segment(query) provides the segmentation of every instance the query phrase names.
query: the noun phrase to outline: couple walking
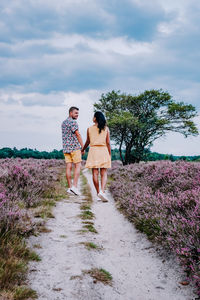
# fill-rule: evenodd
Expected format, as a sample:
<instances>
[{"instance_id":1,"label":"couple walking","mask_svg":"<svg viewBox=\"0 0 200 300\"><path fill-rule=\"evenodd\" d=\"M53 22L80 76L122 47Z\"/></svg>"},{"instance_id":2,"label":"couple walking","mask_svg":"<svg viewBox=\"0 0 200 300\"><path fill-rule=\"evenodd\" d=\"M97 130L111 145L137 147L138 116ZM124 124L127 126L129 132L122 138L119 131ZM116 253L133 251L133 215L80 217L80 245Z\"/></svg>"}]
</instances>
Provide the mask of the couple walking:
<instances>
[{"instance_id":1,"label":"couple walking","mask_svg":"<svg viewBox=\"0 0 200 300\"><path fill-rule=\"evenodd\" d=\"M106 125L106 120L102 112L98 111L94 113L93 121L94 125L90 126L87 130L87 138L85 143L83 146L83 141L79 131L79 128L76 120L78 119L79 113L79 109L76 107L71 107L69 110L69 115L67 119L63 121L62 126L62 130L63 152L65 157L66 167L66 176L68 184L67 192L71 194L80 195L80 193L77 187L79 177L81 168L82 155L85 153L85 150L89 145L90 147L85 167L91 169L92 169L93 181L95 187L97 192L97 199L106 202L108 201L105 193L105 189L107 181L107 168L111 168L111 155L110 136L109 129ZM73 184L71 178L72 166L73 162L75 166ZM99 185L99 171L100 170L101 182Z\"/></svg>"}]
</instances>

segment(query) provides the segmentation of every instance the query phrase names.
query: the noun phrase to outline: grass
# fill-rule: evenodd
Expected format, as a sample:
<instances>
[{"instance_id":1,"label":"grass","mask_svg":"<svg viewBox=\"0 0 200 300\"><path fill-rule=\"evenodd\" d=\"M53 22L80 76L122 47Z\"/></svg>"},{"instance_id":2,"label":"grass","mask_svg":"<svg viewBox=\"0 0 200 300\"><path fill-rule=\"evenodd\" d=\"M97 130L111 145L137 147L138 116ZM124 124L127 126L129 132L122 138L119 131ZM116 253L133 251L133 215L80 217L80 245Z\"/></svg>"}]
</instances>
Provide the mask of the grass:
<instances>
[{"instance_id":1,"label":"grass","mask_svg":"<svg viewBox=\"0 0 200 300\"><path fill-rule=\"evenodd\" d=\"M34 213L34 217L38 218L39 217L43 219L52 218L54 218L54 216L51 210L51 207L44 207L42 206L41 208Z\"/></svg>"},{"instance_id":2,"label":"grass","mask_svg":"<svg viewBox=\"0 0 200 300\"><path fill-rule=\"evenodd\" d=\"M44 199L42 203L43 205L49 207L49 206L54 207L56 205L56 201L52 199Z\"/></svg>"},{"instance_id":3,"label":"grass","mask_svg":"<svg viewBox=\"0 0 200 300\"><path fill-rule=\"evenodd\" d=\"M90 210L91 208L91 206L87 204L82 204L80 207L81 210Z\"/></svg>"},{"instance_id":4,"label":"grass","mask_svg":"<svg viewBox=\"0 0 200 300\"><path fill-rule=\"evenodd\" d=\"M151 220L145 220L147 219L139 220L135 220L135 225L137 229L146 234L149 240L154 240L154 239L158 234L160 231L160 227L157 220L152 218Z\"/></svg>"},{"instance_id":5,"label":"grass","mask_svg":"<svg viewBox=\"0 0 200 300\"><path fill-rule=\"evenodd\" d=\"M94 225L94 222L90 221L82 221L83 224L89 224Z\"/></svg>"},{"instance_id":6,"label":"grass","mask_svg":"<svg viewBox=\"0 0 200 300\"><path fill-rule=\"evenodd\" d=\"M65 167L60 177L59 184L56 192L53 198L56 201L62 200L63 198L65 199L69 199L69 193L68 195L66 191L67 187L66 176L65 171Z\"/></svg>"},{"instance_id":7,"label":"grass","mask_svg":"<svg viewBox=\"0 0 200 300\"><path fill-rule=\"evenodd\" d=\"M97 245L92 242L86 242L85 245L87 248L88 249L96 249L99 247Z\"/></svg>"},{"instance_id":8,"label":"grass","mask_svg":"<svg viewBox=\"0 0 200 300\"><path fill-rule=\"evenodd\" d=\"M86 205L90 206L92 202L92 198L91 189L87 181L87 179L83 174L82 172L81 174L81 178L82 186L81 191L82 193L85 197L84 196L85 200L84 198L85 202L85 206Z\"/></svg>"},{"instance_id":9,"label":"grass","mask_svg":"<svg viewBox=\"0 0 200 300\"><path fill-rule=\"evenodd\" d=\"M112 279L113 279L111 274L109 272L102 268L98 269L100 268L93 268L89 270L84 270L83 272L84 274L88 274L97 281L101 282L107 285L112 285Z\"/></svg>"},{"instance_id":10,"label":"grass","mask_svg":"<svg viewBox=\"0 0 200 300\"><path fill-rule=\"evenodd\" d=\"M83 224L83 227L89 229L87 230L93 233L98 233L96 229L95 229L93 225L89 224L85 224L84 226Z\"/></svg>"},{"instance_id":11,"label":"grass","mask_svg":"<svg viewBox=\"0 0 200 300\"><path fill-rule=\"evenodd\" d=\"M26 276L28 269L28 263L30 260L39 261L41 260L38 254L34 250L29 249L24 238L12 232L7 232L0 236L1 243L0 252L0 282L1 296L4 295L4 299L25 299L29 296L30 297L36 295L33 290L23 285L23 282L25 282Z\"/></svg>"},{"instance_id":12,"label":"grass","mask_svg":"<svg viewBox=\"0 0 200 300\"><path fill-rule=\"evenodd\" d=\"M85 229L81 229L76 231L80 234L83 234L89 231Z\"/></svg>"},{"instance_id":13,"label":"grass","mask_svg":"<svg viewBox=\"0 0 200 300\"><path fill-rule=\"evenodd\" d=\"M70 277L70 280L80 279L81 281L82 277L81 275L74 275Z\"/></svg>"},{"instance_id":14,"label":"grass","mask_svg":"<svg viewBox=\"0 0 200 300\"><path fill-rule=\"evenodd\" d=\"M86 178L82 173L81 175L82 187L81 191L84 196L84 203L81 204L80 208L82 211L82 213L78 216L82 219L85 220L89 220L94 219L95 216L91 210L92 198L91 190ZM79 232L85 232L89 231L94 233L98 233L96 229L93 227L94 223L92 222L86 221L88 222L83 221L83 230ZM87 230L84 229L87 228Z\"/></svg>"},{"instance_id":15,"label":"grass","mask_svg":"<svg viewBox=\"0 0 200 300\"><path fill-rule=\"evenodd\" d=\"M48 228L44 225L42 225L38 227L38 231L42 233L47 233L52 231L52 230Z\"/></svg>"},{"instance_id":16,"label":"grass","mask_svg":"<svg viewBox=\"0 0 200 300\"><path fill-rule=\"evenodd\" d=\"M85 219L83 220L88 219L93 219L94 218L94 214L89 210L85 210L82 212L83 213L79 215L81 219Z\"/></svg>"},{"instance_id":17,"label":"grass","mask_svg":"<svg viewBox=\"0 0 200 300\"><path fill-rule=\"evenodd\" d=\"M36 236L41 232L50 232L51 229L46 228L44 224L46 219L54 217L51 211L56 204L56 201L67 197L66 192L64 168L60 168L60 179L52 190L47 192L45 196L38 205L30 209L35 217L42 217L44 220L38 222L36 227L32 227L32 229L28 235L21 232L15 228L11 231L4 232L0 232L0 299L4 300L37 299L37 293L26 285L27 280L28 266L29 261L40 261L41 259L39 255L33 250L28 247L25 238L32 234ZM40 244L34 244L33 248L41 248ZM24 208L21 202L20 207Z\"/></svg>"},{"instance_id":18,"label":"grass","mask_svg":"<svg viewBox=\"0 0 200 300\"><path fill-rule=\"evenodd\" d=\"M39 249L43 247L39 244L34 244L33 247Z\"/></svg>"},{"instance_id":19,"label":"grass","mask_svg":"<svg viewBox=\"0 0 200 300\"><path fill-rule=\"evenodd\" d=\"M19 300L31 298L34 299L38 298L37 293L37 292L30 288L26 286L20 286L16 288L14 292L14 300Z\"/></svg>"},{"instance_id":20,"label":"grass","mask_svg":"<svg viewBox=\"0 0 200 300\"><path fill-rule=\"evenodd\" d=\"M93 250L91 249L96 250L101 250L103 249L94 243L92 242L81 242L81 244L85 245L85 247L89 250Z\"/></svg>"},{"instance_id":21,"label":"grass","mask_svg":"<svg viewBox=\"0 0 200 300\"><path fill-rule=\"evenodd\" d=\"M31 250L29 252L29 259L35 261L41 261L41 258L40 257L35 251Z\"/></svg>"},{"instance_id":22,"label":"grass","mask_svg":"<svg viewBox=\"0 0 200 300\"><path fill-rule=\"evenodd\" d=\"M63 289L61 288L52 288L53 291L61 291Z\"/></svg>"},{"instance_id":23,"label":"grass","mask_svg":"<svg viewBox=\"0 0 200 300\"><path fill-rule=\"evenodd\" d=\"M60 176L60 181L58 185L57 185L53 194L51 193L45 196L47 197L41 201L37 206L35 209L34 213L34 217L39 218L39 217L46 220L46 219L51 218L55 218L55 217L52 212L53 207L57 206L56 205L56 202L59 201L64 198L67 198L68 196L66 193L66 183L65 174L63 171L62 174Z\"/></svg>"},{"instance_id":24,"label":"grass","mask_svg":"<svg viewBox=\"0 0 200 300\"><path fill-rule=\"evenodd\" d=\"M108 176L107 181L107 185L106 183L108 190L111 184L114 180L111 176Z\"/></svg>"},{"instance_id":25,"label":"grass","mask_svg":"<svg viewBox=\"0 0 200 300\"><path fill-rule=\"evenodd\" d=\"M25 286L16 286L12 291L6 290L2 290L0 294L0 299L5 300L17 300L30 299L34 299L38 298L37 292L27 286L23 285Z\"/></svg>"}]
</instances>

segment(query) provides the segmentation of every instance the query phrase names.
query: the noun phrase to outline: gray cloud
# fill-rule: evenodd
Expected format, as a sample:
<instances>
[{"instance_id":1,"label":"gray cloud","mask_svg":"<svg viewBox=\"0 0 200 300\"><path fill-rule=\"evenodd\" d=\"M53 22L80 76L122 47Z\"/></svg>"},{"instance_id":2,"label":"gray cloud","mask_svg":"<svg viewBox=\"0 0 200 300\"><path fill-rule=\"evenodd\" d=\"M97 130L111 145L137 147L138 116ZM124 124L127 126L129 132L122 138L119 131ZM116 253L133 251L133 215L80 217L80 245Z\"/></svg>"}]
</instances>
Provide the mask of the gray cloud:
<instances>
[{"instance_id":1,"label":"gray cloud","mask_svg":"<svg viewBox=\"0 0 200 300\"><path fill-rule=\"evenodd\" d=\"M89 90L95 91L95 99L97 100L101 92L107 92L114 89L132 93L137 93L149 88L162 88L169 91L176 100L194 104L200 110L199 93L199 75L199 58L200 3L196 0L187 1L171 0L167 1L163 0L125 0L122 5L120 1L110 0L56 0L17 0L1 0L0 6L0 101L2 106L1 110L5 112L7 107L13 115L19 108L39 110L44 108L45 114L48 108L58 110L57 118L66 102L66 93L70 93L70 102L74 98L78 105L84 101L92 106ZM83 96L84 100L80 99L77 95ZM33 119L38 115L35 111Z\"/></svg>"},{"instance_id":2,"label":"gray cloud","mask_svg":"<svg viewBox=\"0 0 200 300\"><path fill-rule=\"evenodd\" d=\"M11 40L0 44L1 88L12 86L22 88L25 92L32 91L48 93L52 91L67 90L81 91L93 88L100 89L111 86L112 81L123 76L127 79L133 77L144 78L144 82L158 76L164 79L168 77L189 80L193 83L199 79L199 69L197 63L199 55L194 46L197 41L197 37L199 30L199 15L194 5L195 1L191 1L191 5L176 6L172 9L155 0L150 3L143 1L126 0L121 7L116 1L60 1L28 1L20 0L4 2L1 6L1 20L0 33L6 38ZM128 42L138 48L137 41L147 42L153 49L150 55L145 52L135 53L130 47L129 54L116 52L121 47L126 47ZM123 39L121 43L112 43L114 37ZM110 45L103 51L101 50L110 40ZM8 28L6 33L2 28Z\"/></svg>"}]
</instances>

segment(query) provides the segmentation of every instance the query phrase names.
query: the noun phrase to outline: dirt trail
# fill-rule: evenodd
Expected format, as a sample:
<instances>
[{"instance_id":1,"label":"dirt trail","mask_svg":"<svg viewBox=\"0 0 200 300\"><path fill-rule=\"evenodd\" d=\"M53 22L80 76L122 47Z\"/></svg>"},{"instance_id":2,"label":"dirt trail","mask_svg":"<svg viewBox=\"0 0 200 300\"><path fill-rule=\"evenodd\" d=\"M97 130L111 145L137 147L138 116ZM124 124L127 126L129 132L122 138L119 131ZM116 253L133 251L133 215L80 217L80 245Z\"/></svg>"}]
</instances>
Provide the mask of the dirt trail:
<instances>
[{"instance_id":1,"label":"dirt trail","mask_svg":"<svg viewBox=\"0 0 200 300\"><path fill-rule=\"evenodd\" d=\"M91 187L94 200L91 211L95 214L94 225L99 234L88 232L79 232L83 227L82 221L79 216L80 212L80 206L83 201L83 197L70 196L69 199L64 199L57 204L53 211L55 218L48 220L46 226L53 231L36 236L32 236L29 240L29 245L40 244L42 248L36 250L42 259L41 262L30 262L29 285L38 292L38 300L54 300L58 299L81 300L163 300L191 300L195 299L192 293L192 289L187 286L182 286L178 283L181 279L178 267L174 268L173 262L168 261L163 263L150 243L143 234L137 232L132 224L116 209L114 201L110 194L108 203L96 201L91 175L87 172L84 172ZM95 283L93 278L88 275L83 275L82 271L91 269L92 268L102 268L112 273L113 281L112 285L105 285L101 282ZM82 242L92 242L104 248L102 250L88 250Z\"/></svg>"}]
</instances>

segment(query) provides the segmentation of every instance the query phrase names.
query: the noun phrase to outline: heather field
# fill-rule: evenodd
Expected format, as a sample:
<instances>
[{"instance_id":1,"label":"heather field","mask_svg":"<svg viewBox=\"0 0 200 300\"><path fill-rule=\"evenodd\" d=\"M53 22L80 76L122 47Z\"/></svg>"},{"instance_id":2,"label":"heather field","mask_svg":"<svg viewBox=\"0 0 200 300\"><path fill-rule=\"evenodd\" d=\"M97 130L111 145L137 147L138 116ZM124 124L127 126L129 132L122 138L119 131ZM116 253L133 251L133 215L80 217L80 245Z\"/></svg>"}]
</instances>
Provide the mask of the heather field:
<instances>
[{"instance_id":1,"label":"heather field","mask_svg":"<svg viewBox=\"0 0 200 300\"><path fill-rule=\"evenodd\" d=\"M147 234L148 238L171 252L175 253L186 273L188 281L194 281L200 294L200 284L199 277L200 273L199 264L200 247L199 243L200 177L200 163L160 161L123 166L117 162L113 162L113 167L110 171L111 182L110 188L115 200L119 203L128 217L136 226L139 230ZM56 201L66 197L65 184L65 164L63 160L23 159L8 159L0 159L0 269L0 299L18 299L37 298L37 293L26 284L29 260L40 261L41 259L35 251L27 246L26 239L31 235L36 235L42 232L48 232L44 222L49 218L55 218L51 210L55 205Z\"/></svg>"},{"instance_id":2,"label":"heather field","mask_svg":"<svg viewBox=\"0 0 200 300\"><path fill-rule=\"evenodd\" d=\"M38 205L41 200L46 197L50 197L54 193L55 183L58 179L59 167L63 166L63 161L59 160L53 160L21 159L0 159L0 206L1 210L0 221L0 231L3 232L10 230L17 230L17 227L22 223L24 215L29 214L27 209ZM20 230L26 231L26 228L21 228Z\"/></svg>"},{"instance_id":3,"label":"heather field","mask_svg":"<svg viewBox=\"0 0 200 300\"><path fill-rule=\"evenodd\" d=\"M43 222L35 222L36 218L44 220L47 217L53 217L51 214L51 208L55 203L55 199L59 197L60 192L59 187L60 178L63 173L64 162L62 160L12 159L0 159L0 208L1 212L0 217L0 289L3 293L4 299L24 299L30 296L34 297L34 291L29 290L26 286L22 286L26 277L27 267L28 260L40 260L38 256L26 246L25 238L31 234L35 234L39 227L39 223L43 226Z\"/></svg>"},{"instance_id":4,"label":"heather field","mask_svg":"<svg viewBox=\"0 0 200 300\"><path fill-rule=\"evenodd\" d=\"M111 180L110 189L114 198L121 206L131 221L133 221L138 229L146 234L152 241L156 242L175 254L183 267L189 281L195 282L200 295L200 199L200 163L192 163L180 161L179 162L159 161L161 162L135 164L124 166L116 162L113 163L113 167L110 172Z\"/></svg>"}]
</instances>

